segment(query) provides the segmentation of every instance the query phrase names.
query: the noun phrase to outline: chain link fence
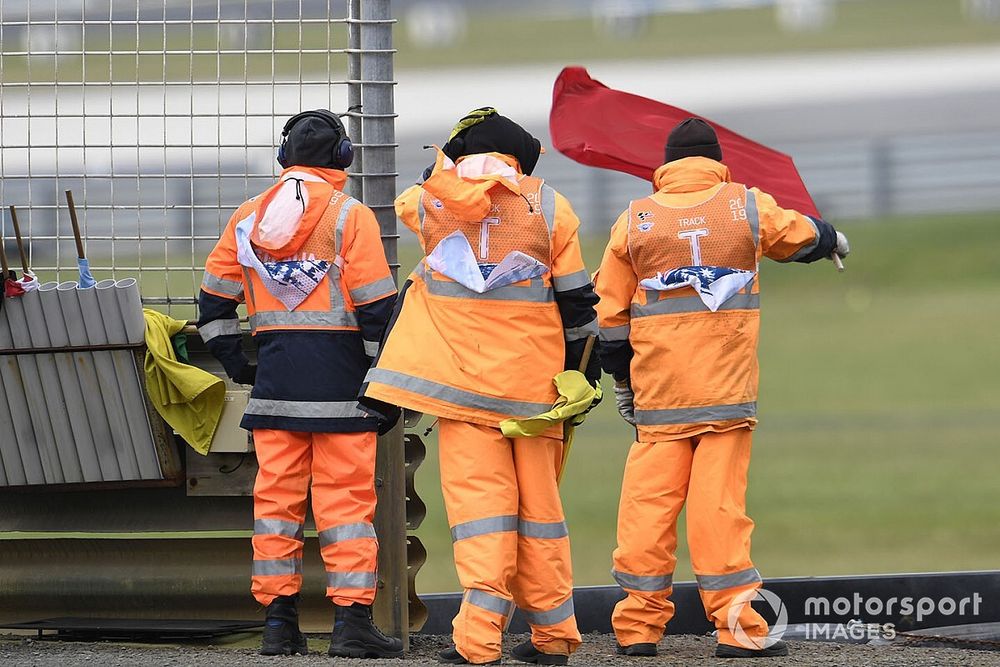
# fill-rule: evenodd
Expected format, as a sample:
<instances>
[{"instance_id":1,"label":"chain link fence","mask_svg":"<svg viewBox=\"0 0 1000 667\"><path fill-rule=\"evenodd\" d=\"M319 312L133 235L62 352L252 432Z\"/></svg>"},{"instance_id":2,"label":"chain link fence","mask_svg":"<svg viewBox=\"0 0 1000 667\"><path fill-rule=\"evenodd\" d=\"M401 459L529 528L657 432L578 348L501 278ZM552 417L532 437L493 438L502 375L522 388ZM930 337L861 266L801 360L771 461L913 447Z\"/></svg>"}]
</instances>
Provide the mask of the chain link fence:
<instances>
[{"instance_id":1,"label":"chain link fence","mask_svg":"<svg viewBox=\"0 0 1000 667\"><path fill-rule=\"evenodd\" d=\"M237 205L269 186L279 171L274 151L285 119L306 108L348 109L348 100L363 107L348 123L361 154L351 188L355 196L369 196L382 224L390 257L394 257L395 218L388 215L395 186L391 30L388 1L328 0L165 0L137 3L132 0L7 0L0 3L0 203L17 206L31 265L42 281L75 277L76 251L63 191L73 190L95 278L138 276L145 303L162 306L176 317L193 317L204 261ZM6 212L0 229L7 240L13 237ZM363 25L389 27L365 38Z\"/></svg>"}]
</instances>

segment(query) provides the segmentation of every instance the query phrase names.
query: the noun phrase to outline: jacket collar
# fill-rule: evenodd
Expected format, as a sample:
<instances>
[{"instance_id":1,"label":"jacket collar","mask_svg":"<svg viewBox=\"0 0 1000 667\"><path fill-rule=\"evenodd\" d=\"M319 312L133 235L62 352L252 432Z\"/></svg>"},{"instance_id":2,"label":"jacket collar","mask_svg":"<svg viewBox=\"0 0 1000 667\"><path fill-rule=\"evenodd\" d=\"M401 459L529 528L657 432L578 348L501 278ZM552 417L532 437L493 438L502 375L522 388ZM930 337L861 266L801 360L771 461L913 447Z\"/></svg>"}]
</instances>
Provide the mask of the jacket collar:
<instances>
[{"instance_id":1,"label":"jacket collar","mask_svg":"<svg viewBox=\"0 0 1000 667\"><path fill-rule=\"evenodd\" d=\"M655 171L653 179L654 192L684 193L705 190L721 183L731 182L731 175L728 167L720 162L709 158L701 157L690 157L665 163Z\"/></svg>"}]
</instances>

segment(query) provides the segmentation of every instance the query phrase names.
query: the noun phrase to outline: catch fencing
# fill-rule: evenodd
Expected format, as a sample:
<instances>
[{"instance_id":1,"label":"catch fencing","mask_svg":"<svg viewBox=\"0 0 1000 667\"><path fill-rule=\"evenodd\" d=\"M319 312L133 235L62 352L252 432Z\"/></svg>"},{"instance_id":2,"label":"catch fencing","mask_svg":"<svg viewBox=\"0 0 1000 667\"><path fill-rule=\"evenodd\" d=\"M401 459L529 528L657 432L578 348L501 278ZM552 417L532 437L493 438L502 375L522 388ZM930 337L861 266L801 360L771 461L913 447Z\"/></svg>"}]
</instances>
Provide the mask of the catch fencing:
<instances>
[{"instance_id":1,"label":"catch fencing","mask_svg":"<svg viewBox=\"0 0 1000 667\"><path fill-rule=\"evenodd\" d=\"M377 211L391 262L395 256L395 219L390 210L395 188L391 30L388 0L244 0L135 2L131 0L4 0L0 5L0 203L17 206L32 268L43 281L73 278L77 256L62 191L72 189L80 211L87 251L96 279L138 277L144 303L158 305L177 317L192 317L205 259L238 204L269 186L279 171L274 152L285 119L301 110L322 107L341 112L357 105L347 122L359 154L349 188ZM0 229L10 245L11 225L6 211ZM362 44L365 24L373 28Z\"/></svg>"}]
</instances>

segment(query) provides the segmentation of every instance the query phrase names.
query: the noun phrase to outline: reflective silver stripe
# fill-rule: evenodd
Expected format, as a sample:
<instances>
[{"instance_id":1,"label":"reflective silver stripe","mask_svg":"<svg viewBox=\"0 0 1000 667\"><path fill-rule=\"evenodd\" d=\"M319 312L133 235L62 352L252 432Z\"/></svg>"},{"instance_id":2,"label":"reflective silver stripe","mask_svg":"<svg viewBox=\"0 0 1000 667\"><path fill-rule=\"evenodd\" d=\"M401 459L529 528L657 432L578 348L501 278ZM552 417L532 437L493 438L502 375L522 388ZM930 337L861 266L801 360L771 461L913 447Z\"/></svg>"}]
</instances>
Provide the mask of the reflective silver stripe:
<instances>
[{"instance_id":1,"label":"reflective silver stripe","mask_svg":"<svg viewBox=\"0 0 1000 667\"><path fill-rule=\"evenodd\" d=\"M555 190L543 182L540 191L541 204L542 214L550 234L552 232L555 220L556 196Z\"/></svg>"},{"instance_id":2,"label":"reflective silver stripe","mask_svg":"<svg viewBox=\"0 0 1000 667\"><path fill-rule=\"evenodd\" d=\"M672 587L672 573L661 575L652 575L648 576L638 575L612 570L612 575L616 582L624 589L651 592L664 590Z\"/></svg>"},{"instance_id":3,"label":"reflective silver stripe","mask_svg":"<svg viewBox=\"0 0 1000 667\"><path fill-rule=\"evenodd\" d=\"M668 298L643 305L639 304L632 304L630 311L632 317L640 317L658 315L697 312L710 312L709 308L703 303L699 296ZM718 311L731 310L752 310L759 309L759 294L753 294L737 293L719 307Z\"/></svg>"},{"instance_id":4,"label":"reflective silver stripe","mask_svg":"<svg viewBox=\"0 0 1000 667\"><path fill-rule=\"evenodd\" d=\"M814 238L812 242L802 247L790 256L784 259L778 261L783 263L794 262L806 256L816 248L820 240L820 233L816 224L812 218L808 216L804 216L814 230Z\"/></svg>"},{"instance_id":5,"label":"reflective silver stripe","mask_svg":"<svg viewBox=\"0 0 1000 667\"><path fill-rule=\"evenodd\" d=\"M472 605L501 615L505 617L510 616L514 607L513 601L495 595L478 589L470 589L465 592L464 601Z\"/></svg>"},{"instance_id":6,"label":"reflective silver stripe","mask_svg":"<svg viewBox=\"0 0 1000 667\"><path fill-rule=\"evenodd\" d=\"M203 276L202 287L206 288L212 292L234 297L242 297L244 292L242 282L220 278L206 271Z\"/></svg>"},{"instance_id":7,"label":"reflective silver stripe","mask_svg":"<svg viewBox=\"0 0 1000 667\"><path fill-rule=\"evenodd\" d=\"M253 562L253 576L267 576L294 575L302 573L302 560L299 558L288 558L290 559L268 560L259 560L255 559Z\"/></svg>"},{"instance_id":8,"label":"reflective silver stripe","mask_svg":"<svg viewBox=\"0 0 1000 667\"><path fill-rule=\"evenodd\" d=\"M519 519L517 529L520 536L527 537L545 539L557 539L567 537L569 534L565 521L553 522L536 522Z\"/></svg>"},{"instance_id":9,"label":"reflective silver stripe","mask_svg":"<svg viewBox=\"0 0 1000 667\"><path fill-rule=\"evenodd\" d=\"M356 199L349 197L344 202L339 213L336 223L335 232L336 253L342 254L343 243L342 242L343 230L349 213L352 208L359 203Z\"/></svg>"},{"instance_id":10,"label":"reflective silver stripe","mask_svg":"<svg viewBox=\"0 0 1000 667\"><path fill-rule=\"evenodd\" d=\"M357 401L332 401L328 402L298 401L291 401L251 398L245 410L245 414L302 418L363 418L369 415L359 409Z\"/></svg>"},{"instance_id":11,"label":"reflective silver stripe","mask_svg":"<svg viewBox=\"0 0 1000 667\"><path fill-rule=\"evenodd\" d=\"M585 286L591 283L591 278L589 274L586 270L581 270L571 274L563 276L553 276L552 280L554 288L556 292L562 292L580 288Z\"/></svg>"},{"instance_id":12,"label":"reflective silver stripe","mask_svg":"<svg viewBox=\"0 0 1000 667\"><path fill-rule=\"evenodd\" d=\"M701 590L721 590L761 582L761 577L756 568L751 568L734 573L725 575L700 575L696 574L696 578L698 586Z\"/></svg>"},{"instance_id":13,"label":"reflective silver stripe","mask_svg":"<svg viewBox=\"0 0 1000 667\"><path fill-rule=\"evenodd\" d=\"M572 617L575 612L573 598L571 597L555 608L549 611L544 612L532 611L522 608L526 621L533 626L551 626L562 622Z\"/></svg>"},{"instance_id":14,"label":"reflective silver stripe","mask_svg":"<svg viewBox=\"0 0 1000 667\"><path fill-rule=\"evenodd\" d=\"M361 572L329 571L326 574L327 584L327 588L355 589L374 589L376 585L376 574L373 572Z\"/></svg>"},{"instance_id":15,"label":"reflective silver stripe","mask_svg":"<svg viewBox=\"0 0 1000 667\"><path fill-rule=\"evenodd\" d=\"M421 189L420 196L418 200L417 208L419 221L419 225L421 233L423 233L424 227L424 221L426 213L424 202L425 191Z\"/></svg>"},{"instance_id":16,"label":"reflective silver stripe","mask_svg":"<svg viewBox=\"0 0 1000 667\"><path fill-rule=\"evenodd\" d=\"M376 534L372 523L360 522L362 523L345 524L325 529L318 532L321 548L340 542L353 539L368 538L376 538Z\"/></svg>"},{"instance_id":17,"label":"reflective silver stripe","mask_svg":"<svg viewBox=\"0 0 1000 667\"><path fill-rule=\"evenodd\" d=\"M532 302L553 302L555 293L551 287L546 287L540 279L532 279L531 284L526 287L506 286L479 293L469 289L457 282L438 280L433 277L431 272L422 264L413 272L423 278L429 293L438 296L483 300L502 300Z\"/></svg>"},{"instance_id":18,"label":"reflective silver stripe","mask_svg":"<svg viewBox=\"0 0 1000 667\"><path fill-rule=\"evenodd\" d=\"M518 531L518 517L514 515L502 515L470 521L455 525L451 530L453 542L483 535L504 532Z\"/></svg>"},{"instance_id":19,"label":"reflective silver stripe","mask_svg":"<svg viewBox=\"0 0 1000 667\"><path fill-rule=\"evenodd\" d=\"M637 425L650 426L659 425L699 423L746 418L756 416L756 402L748 402L739 404L670 409L656 409L652 410L640 409L635 409L635 417Z\"/></svg>"},{"instance_id":20,"label":"reflective silver stripe","mask_svg":"<svg viewBox=\"0 0 1000 667\"><path fill-rule=\"evenodd\" d=\"M255 519L254 524L254 535L278 535L295 539L299 541L303 541L303 532L304 528L302 524L278 519L264 518L266 519Z\"/></svg>"},{"instance_id":21,"label":"reflective silver stripe","mask_svg":"<svg viewBox=\"0 0 1000 667\"><path fill-rule=\"evenodd\" d=\"M251 305L255 304L255 295L253 283L250 273L250 269L247 267L243 267L244 283L246 286L249 293L250 301ZM251 330L253 329L253 325L251 320Z\"/></svg>"},{"instance_id":22,"label":"reflective silver stripe","mask_svg":"<svg viewBox=\"0 0 1000 667\"><path fill-rule=\"evenodd\" d=\"M362 340L364 349L366 355L370 357L374 357L378 354L380 346L380 342L374 341Z\"/></svg>"},{"instance_id":23,"label":"reflective silver stripe","mask_svg":"<svg viewBox=\"0 0 1000 667\"><path fill-rule=\"evenodd\" d=\"M624 325L609 327L600 327L600 340L605 341L621 341L629 339L630 331L630 324L626 324Z\"/></svg>"},{"instance_id":24,"label":"reflective silver stripe","mask_svg":"<svg viewBox=\"0 0 1000 667\"><path fill-rule=\"evenodd\" d=\"M568 328L564 330L564 336L566 341L572 341L591 336L596 336L599 332L599 327L596 317L585 325L578 327Z\"/></svg>"},{"instance_id":25,"label":"reflective silver stripe","mask_svg":"<svg viewBox=\"0 0 1000 667\"><path fill-rule=\"evenodd\" d=\"M350 291L351 298L356 304L361 303L368 302L394 294L396 290L395 284L391 276L388 276L351 290Z\"/></svg>"},{"instance_id":26,"label":"reflective silver stripe","mask_svg":"<svg viewBox=\"0 0 1000 667\"><path fill-rule=\"evenodd\" d=\"M748 187L746 190L746 202L745 207L748 222L754 242L756 248L759 244L760 240L759 225L759 215L755 195Z\"/></svg>"},{"instance_id":27,"label":"reflective silver stripe","mask_svg":"<svg viewBox=\"0 0 1000 667\"><path fill-rule=\"evenodd\" d=\"M309 311L259 311L250 317L250 324L252 329L269 326L324 326L357 327L358 323L354 313L340 310L331 312ZM337 284L331 283L330 288L339 294L339 288Z\"/></svg>"},{"instance_id":28,"label":"reflective silver stripe","mask_svg":"<svg viewBox=\"0 0 1000 667\"><path fill-rule=\"evenodd\" d=\"M207 342L219 336L226 335L241 335L240 323L236 317L231 319L224 319L214 320L207 323L197 329L203 341Z\"/></svg>"},{"instance_id":29,"label":"reflective silver stripe","mask_svg":"<svg viewBox=\"0 0 1000 667\"><path fill-rule=\"evenodd\" d=\"M479 394L455 388L395 371L381 368L372 368L366 375L365 382L377 382L448 402L457 405L487 410L500 414L514 417L539 414L551 410L551 404L536 403L503 399Z\"/></svg>"}]
</instances>

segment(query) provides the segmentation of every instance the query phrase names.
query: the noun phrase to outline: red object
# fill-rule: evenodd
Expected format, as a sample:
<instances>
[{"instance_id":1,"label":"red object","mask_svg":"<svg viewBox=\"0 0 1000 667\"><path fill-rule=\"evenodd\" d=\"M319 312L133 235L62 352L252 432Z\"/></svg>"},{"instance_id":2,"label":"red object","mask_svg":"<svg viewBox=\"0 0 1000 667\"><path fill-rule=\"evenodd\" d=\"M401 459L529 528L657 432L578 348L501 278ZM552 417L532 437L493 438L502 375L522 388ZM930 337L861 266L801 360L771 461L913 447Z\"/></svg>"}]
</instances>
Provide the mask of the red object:
<instances>
[{"instance_id":1,"label":"red object","mask_svg":"<svg viewBox=\"0 0 1000 667\"><path fill-rule=\"evenodd\" d=\"M2 282L4 283L3 291L5 297L17 297L22 295L26 292L18 281L10 279L6 279Z\"/></svg>"},{"instance_id":2,"label":"red object","mask_svg":"<svg viewBox=\"0 0 1000 667\"><path fill-rule=\"evenodd\" d=\"M666 138L672 128L686 118L699 115L654 100L612 89L593 79L584 67L566 67L555 82L550 120L550 133L555 148L572 159L583 164L624 172L651 181L655 170L663 164ZM729 168L734 181L757 187L773 196L780 206L819 218L819 213L790 156L748 139L708 119L704 119L716 130L723 153L723 161Z\"/></svg>"}]
</instances>

